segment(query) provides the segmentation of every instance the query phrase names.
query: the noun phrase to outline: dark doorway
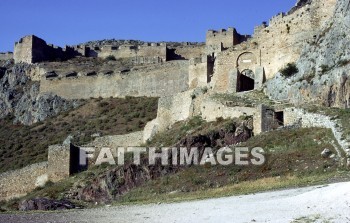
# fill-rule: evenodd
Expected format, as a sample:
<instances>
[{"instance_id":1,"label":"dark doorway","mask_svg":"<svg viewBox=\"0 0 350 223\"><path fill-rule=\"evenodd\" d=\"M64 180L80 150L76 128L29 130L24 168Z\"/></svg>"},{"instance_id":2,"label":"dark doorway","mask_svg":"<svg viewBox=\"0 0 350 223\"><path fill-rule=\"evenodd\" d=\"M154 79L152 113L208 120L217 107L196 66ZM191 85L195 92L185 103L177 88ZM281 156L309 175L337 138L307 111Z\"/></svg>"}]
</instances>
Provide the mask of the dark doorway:
<instances>
[{"instance_id":1,"label":"dark doorway","mask_svg":"<svg viewBox=\"0 0 350 223\"><path fill-rule=\"evenodd\" d=\"M254 87L255 83L254 79L246 75L244 74L246 73L242 73L238 75L237 82L237 92L242 92L247 91L254 90Z\"/></svg>"},{"instance_id":2,"label":"dark doorway","mask_svg":"<svg viewBox=\"0 0 350 223\"><path fill-rule=\"evenodd\" d=\"M215 59L213 56L208 56L207 59L207 83L210 83L214 73L214 69Z\"/></svg>"},{"instance_id":3,"label":"dark doorway","mask_svg":"<svg viewBox=\"0 0 350 223\"><path fill-rule=\"evenodd\" d=\"M275 119L279 126L284 126L284 115L283 111L279 111L281 112L275 112Z\"/></svg>"},{"instance_id":4,"label":"dark doorway","mask_svg":"<svg viewBox=\"0 0 350 223\"><path fill-rule=\"evenodd\" d=\"M72 144L70 144L70 174L73 174L81 172L87 170L88 166L86 161L86 165L84 165L80 164L80 156L81 152L79 147L75 146Z\"/></svg>"}]
</instances>

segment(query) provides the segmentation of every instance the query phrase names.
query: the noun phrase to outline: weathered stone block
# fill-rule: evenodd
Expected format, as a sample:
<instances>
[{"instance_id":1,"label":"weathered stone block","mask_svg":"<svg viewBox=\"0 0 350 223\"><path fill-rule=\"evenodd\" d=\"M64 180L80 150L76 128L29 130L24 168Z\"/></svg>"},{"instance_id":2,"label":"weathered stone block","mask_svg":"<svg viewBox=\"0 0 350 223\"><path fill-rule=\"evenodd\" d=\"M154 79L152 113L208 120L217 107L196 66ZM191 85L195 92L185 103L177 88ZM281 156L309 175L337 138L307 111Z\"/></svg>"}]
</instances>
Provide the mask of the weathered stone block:
<instances>
[{"instance_id":1,"label":"weathered stone block","mask_svg":"<svg viewBox=\"0 0 350 223\"><path fill-rule=\"evenodd\" d=\"M61 180L70 176L71 170L71 150L70 145L53 145L48 147L48 171L49 179L54 182L60 181Z\"/></svg>"}]
</instances>

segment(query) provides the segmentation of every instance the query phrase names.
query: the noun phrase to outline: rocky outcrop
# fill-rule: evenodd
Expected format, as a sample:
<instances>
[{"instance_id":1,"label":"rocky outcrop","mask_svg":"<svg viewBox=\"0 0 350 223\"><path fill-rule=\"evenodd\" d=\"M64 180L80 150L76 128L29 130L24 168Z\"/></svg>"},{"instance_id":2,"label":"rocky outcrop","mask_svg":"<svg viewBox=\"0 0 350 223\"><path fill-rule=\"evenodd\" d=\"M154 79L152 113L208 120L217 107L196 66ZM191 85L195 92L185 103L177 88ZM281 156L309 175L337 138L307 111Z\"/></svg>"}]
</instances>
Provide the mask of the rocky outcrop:
<instances>
[{"instance_id":1,"label":"rocky outcrop","mask_svg":"<svg viewBox=\"0 0 350 223\"><path fill-rule=\"evenodd\" d=\"M175 173L183 168L189 168L185 166L161 165L160 160L157 160L156 165L150 165L147 157L141 158L141 165L135 165L131 163L124 166L115 168L104 173L96 177L91 181L83 185L76 185L77 190L73 191L66 197L69 199L73 199L82 200L90 202L106 203L116 199L120 196L126 193L133 188L141 186L146 182L167 175ZM239 123L233 123L228 129L219 129L206 134L194 135L186 136L173 146L178 148L185 147L189 149L195 147L199 148L199 155L201 158L206 147L212 147L213 149L235 144L245 141L252 136L252 129L251 120L246 120ZM172 155L169 152L169 162L171 165Z\"/></svg>"},{"instance_id":2,"label":"rocky outcrop","mask_svg":"<svg viewBox=\"0 0 350 223\"><path fill-rule=\"evenodd\" d=\"M348 31L350 27L350 5L349 1L343 0L338 0L335 12L333 18L324 25L318 35L304 47L301 57L296 64L299 71L298 73L289 78L285 78L278 74L272 79L267 82L265 90L269 97L276 100L288 100L296 104L303 103L312 103L325 106L346 108L350 108L350 74L348 71L350 67L350 41Z\"/></svg>"},{"instance_id":3,"label":"rocky outcrop","mask_svg":"<svg viewBox=\"0 0 350 223\"><path fill-rule=\"evenodd\" d=\"M120 195L124 194L133 188L140 186L146 182L177 171L177 169L170 166L160 166L162 165L149 166L147 159L141 159L141 165L128 164L122 167L111 170L95 178L87 185L86 185L74 192L67 198L71 198L84 201L91 202L105 203L117 199Z\"/></svg>"},{"instance_id":4,"label":"rocky outcrop","mask_svg":"<svg viewBox=\"0 0 350 223\"><path fill-rule=\"evenodd\" d=\"M28 125L32 124L36 122L45 120L48 117L50 117L72 108L78 106L79 102L77 101L68 101L50 93L44 94L39 94L39 82L32 82L26 73L34 65L22 64L8 64L8 66L0 68L0 118L3 118L10 114L15 115L15 122L19 122Z\"/></svg>"},{"instance_id":5,"label":"rocky outcrop","mask_svg":"<svg viewBox=\"0 0 350 223\"><path fill-rule=\"evenodd\" d=\"M34 83L29 90L25 92L19 100L15 108L14 107L15 121L20 122L24 124L29 125L36 122L45 120L46 118L54 116L64 111L66 111L75 107L79 105L77 101L68 101L56 95L48 93L43 94L39 94L39 83Z\"/></svg>"},{"instance_id":6,"label":"rocky outcrop","mask_svg":"<svg viewBox=\"0 0 350 223\"><path fill-rule=\"evenodd\" d=\"M36 210L43 211L64 210L66 210L75 208L74 204L66 200L55 200L44 198L34 198L36 199L31 199L22 201L19 205L19 210L22 211L38 211Z\"/></svg>"},{"instance_id":7,"label":"rocky outcrop","mask_svg":"<svg viewBox=\"0 0 350 223\"><path fill-rule=\"evenodd\" d=\"M23 74L27 66L21 65L16 66L2 67L2 73L0 81L0 119L6 116L13 111L13 109L16 105L18 100L20 99L23 94L23 89L29 80L27 76Z\"/></svg>"}]
</instances>

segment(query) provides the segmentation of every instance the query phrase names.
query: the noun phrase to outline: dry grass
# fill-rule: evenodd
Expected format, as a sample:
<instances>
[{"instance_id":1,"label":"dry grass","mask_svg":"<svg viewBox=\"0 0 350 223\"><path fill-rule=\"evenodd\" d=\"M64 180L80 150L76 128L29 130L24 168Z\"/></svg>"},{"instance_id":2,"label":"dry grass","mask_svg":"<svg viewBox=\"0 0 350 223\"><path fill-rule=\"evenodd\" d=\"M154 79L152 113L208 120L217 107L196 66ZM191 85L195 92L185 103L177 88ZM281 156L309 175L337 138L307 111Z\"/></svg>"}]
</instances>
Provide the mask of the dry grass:
<instances>
[{"instance_id":1,"label":"dry grass","mask_svg":"<svg viewBox=\"0 0 350 223\"><path fill-rule=\"evenodd\" d=\"M234 127L238 123L242 121L244 117L235 119L224 119L220 118L213 122L207 122L203 120L199 115L188 120L175 123L170 129L162 133L155 135L151 141L147 142L146 146L159 147L172 146L185 137L191 135L197 135L201 134L204 135L209 133L213 131L221 130L227 130Z\"/></svg>"},{"instance_id":2,"label":"dry grass","mask_svg":"<svg viewBox=\"0 0 350 223\"><path fill-rule=\"evenodd\" d=\"M259 192L269 190L285 188L305 186L324 183L331 179L339 180L345 174L349 180L349 173L341 169L338 162L332 159L324 159L320 155L324 148L328 148L335 152L331 144L333 137L329 129L311 128L309 129L304 129L276 131L265 133L261 135L250 139L238 146L247 146L251 148L258 146L263 148L266 152L267 162L261 166L239 166L235 165L225 166L193 166L182 169L175 174L162 177L162 178L150 181L141 187L132 190L120 198L116 203L131 203L168 202L197 199L227 196Z\"/></svg>"},{"instance_id":3,"label":"dry grass","mask_svg":"<svg viewBox=\"0 0 350 223\"><path fill-rule=\"evenodd\" d=\"M13 117L8 117L5 119L0 120L0 172L20 168L35 163L47 160L47 149L49 145L62 143L65 138L70 134L75 136L74 143L78 145L84 144L93 140L91 135L98 132L102 135L110 135L125 134L143 129L146 123L156 117L157 105L157 98L135 98L129 97L124 99L111 98L107 99L91 99L86 101L85 104L78 108L61 114L55 117L47 119L46 121L37 123L31 126L16 125L12 124Z\"/></svg>"},{"instance_id":4,"label":"dry grass","mask_svg":"<svg viewBox=\"0 0 350 223\"><path fill-rule=\"evenodd\" d=\"M236 165L222 166L212 166L208 165L184 167L177 172L145 183L141 187L135 188L117 199L114 204L156 203L161 202L172 202L247 194L280 189L314 185L350 179L349 172L340 168L338 162L333 159L323 159L320 154L324 148L332 148L330 143L334 138L328 129L311 128L268 132L250 139L239 146L247 146L251 148L257 146L263 147L266 152L267 162L261 166L240 166ZM105 171L107 167L96 167L87 171L71 177L56 184L51 184L30 194L26 198L37 197L48 197L56 199L63 198L75 182L83 182L87 184ZM213 129L222 127L225 121L221 120L215 123L204 123L196 117L194 120L179 126L178 130L189 128L188 124L195 129L192 134L207 131L209 126ZM3 206L3 209L9 210L19 200L15 200Z\"/></svg>"},{"instance_id":5,"label":"dry grass","mask_svg":"<svg viewBox=\"0 0 350 223\"><path fill-rule=\"evenodd\" d=\"M336 173L326 173L323 175L314 175L301 178L296 176L276 177L265 178L251 181L247 181L235 184L228 185L218 188L214 188L202 190L190 191L192 192L175 191L168 193L157 194L157 193L150 194L145 192L142 188L135 189L123 197L118 201L113 204L118 205L142 204L164 202L166 203L177 202L205 199L233 196L250 194L283 189L294 188L317 185L324 184L331 182L329 179L345 178L349 179L349 174L345 172L340 172Z\"/></svg>"},{"instance_id":6,"label":"dry grass","mask_svg":"<svg viewBox=\"0 0 350 223\"><path fill-rule=\"evenodd\" d=\"M323 107L317 106L305 106L304 108L308 111L310 112L323 114L331 117L335 120L340 120L341 125L342 125L344 136L345 137L349 137L350 140L350 121L349 123L350 117L350 109L334 108Z\"/></svg>"},{"instance_id":7,"label":"dry grass","mask_svg":"<svg viewBox=\"0 0 350 223\"><path fill-rule=\"evenodd\" d=\"M269 99L262 91L254 90L253 91L236 93L226 94L214 94L213 93L212 98L230 107L238 106L249 107L254 107L260 104L270 105L274 105L274 102Z\"/></svg>"}]
</instances>

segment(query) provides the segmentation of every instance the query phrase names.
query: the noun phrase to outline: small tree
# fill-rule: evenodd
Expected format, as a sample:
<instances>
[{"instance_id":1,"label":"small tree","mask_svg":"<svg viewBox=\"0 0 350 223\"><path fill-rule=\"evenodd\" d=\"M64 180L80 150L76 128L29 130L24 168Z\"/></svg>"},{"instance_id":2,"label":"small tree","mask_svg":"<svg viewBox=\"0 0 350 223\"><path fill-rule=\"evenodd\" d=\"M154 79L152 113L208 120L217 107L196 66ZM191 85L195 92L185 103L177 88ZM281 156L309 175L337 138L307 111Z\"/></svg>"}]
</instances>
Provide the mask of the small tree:
<instances>
[{"instance_id":1,"label":"small tree","mask_svg":"<svg viewBox=\"0 0 350 223\"><path fill-rule=\"evenodd\" d=\"M288 78L299 72L299 71L295 63L288 63L286 66L279 71L283 77Z\"/></svg>"}]
</instances>

